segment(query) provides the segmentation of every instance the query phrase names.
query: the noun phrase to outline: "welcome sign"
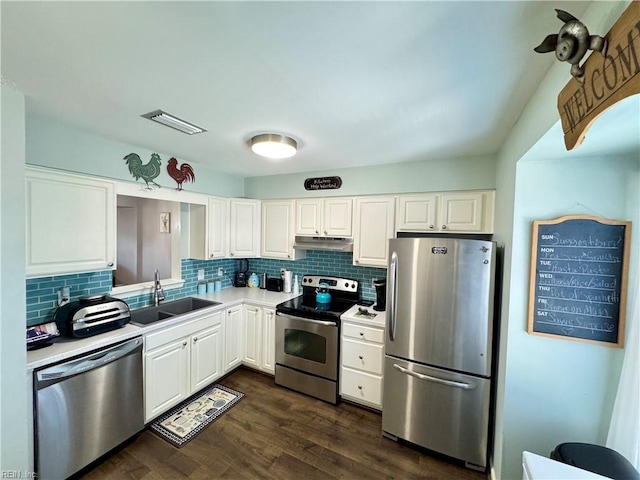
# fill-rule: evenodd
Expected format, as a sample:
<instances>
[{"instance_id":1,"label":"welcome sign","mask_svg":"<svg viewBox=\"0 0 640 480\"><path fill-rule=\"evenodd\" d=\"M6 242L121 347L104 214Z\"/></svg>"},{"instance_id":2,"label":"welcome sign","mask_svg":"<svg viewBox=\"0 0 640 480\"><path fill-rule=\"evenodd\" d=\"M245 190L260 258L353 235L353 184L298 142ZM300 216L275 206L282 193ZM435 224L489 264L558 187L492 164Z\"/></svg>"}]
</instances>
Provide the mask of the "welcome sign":
<instances>
[{"instance_id":1,"label":"welcome sign","mask_svg":"<svg viewBox=\"0 0 640 480\"><path fill-rule=\"evenodd\" d=\"M634 1L627 8L606 36L608 43L606 56L593 51L583 66L585 72L582 84L573 77L561 92L558 98L558 106L567 150L571 150L582 143L588 129L600 114L620 100L640 92L640 5Z\"/></svg>"}]
</instances>

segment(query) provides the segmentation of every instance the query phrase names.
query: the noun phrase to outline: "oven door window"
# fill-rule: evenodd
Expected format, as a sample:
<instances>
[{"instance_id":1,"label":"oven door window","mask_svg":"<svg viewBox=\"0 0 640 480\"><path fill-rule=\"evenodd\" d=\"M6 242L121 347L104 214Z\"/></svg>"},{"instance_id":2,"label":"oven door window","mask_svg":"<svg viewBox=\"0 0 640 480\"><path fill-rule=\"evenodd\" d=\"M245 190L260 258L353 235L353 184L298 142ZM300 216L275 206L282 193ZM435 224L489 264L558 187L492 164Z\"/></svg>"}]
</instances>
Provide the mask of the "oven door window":
<instances>
[{"instance_id":1,"label":"oven door window","mask_svg":"<svg viewBox=\"0 0 640 480\"><path fill-rule=\"evenodd\" d=\"M327 346L327 342L325 337L306 331L286 328L284 338L284 350L286 354L321 364L326 364Z\"/></svg>"}]
</instances>

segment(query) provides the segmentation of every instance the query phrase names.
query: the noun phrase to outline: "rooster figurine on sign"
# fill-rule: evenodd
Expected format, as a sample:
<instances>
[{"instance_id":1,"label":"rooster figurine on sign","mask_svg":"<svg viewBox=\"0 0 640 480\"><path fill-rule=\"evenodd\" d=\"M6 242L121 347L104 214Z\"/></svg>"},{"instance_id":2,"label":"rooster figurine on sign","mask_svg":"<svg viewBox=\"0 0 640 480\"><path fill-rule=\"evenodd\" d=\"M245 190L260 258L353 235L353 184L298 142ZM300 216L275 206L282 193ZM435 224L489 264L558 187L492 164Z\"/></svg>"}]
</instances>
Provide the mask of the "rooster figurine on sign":
<instances>
[{"instance_id":1,"label":"rooster figurine on sign","mask_svg":"<svg viewBox=\"0 0 640 480\"><path fill-rule=\"evenodd\" d=\"M189 164L183 163L178 169L178 162L176 158L172 157L168 162L167 167L167 171L170 176L177 182L177 190L182 190L182 185L184 181L191 182L195 182L195 174L192 168Z\"/></svg>"}]
</instances>

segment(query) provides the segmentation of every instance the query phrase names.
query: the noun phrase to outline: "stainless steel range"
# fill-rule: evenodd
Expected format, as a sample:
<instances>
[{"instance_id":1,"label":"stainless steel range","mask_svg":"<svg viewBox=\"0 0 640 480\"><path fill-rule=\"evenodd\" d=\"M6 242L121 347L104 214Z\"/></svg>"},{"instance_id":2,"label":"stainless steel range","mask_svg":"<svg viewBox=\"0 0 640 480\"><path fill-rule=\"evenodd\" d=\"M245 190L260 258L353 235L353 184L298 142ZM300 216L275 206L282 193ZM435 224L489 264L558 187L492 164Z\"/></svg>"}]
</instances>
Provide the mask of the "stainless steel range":
<instances>
[{"instance_id":1,"label":"stainless steel range","mask_svg":"<svg viewBox=\"0 0 640 480\"><path fill-rule=\"evenodd\" d=\"M351 279L318 275L304 275L302 281L302 295L276 306L276 354L275 383L334 404L338 401L339 344L340 332L340 315L357 303L359 296L359 282Z\"/></svg>"}]
</instances>

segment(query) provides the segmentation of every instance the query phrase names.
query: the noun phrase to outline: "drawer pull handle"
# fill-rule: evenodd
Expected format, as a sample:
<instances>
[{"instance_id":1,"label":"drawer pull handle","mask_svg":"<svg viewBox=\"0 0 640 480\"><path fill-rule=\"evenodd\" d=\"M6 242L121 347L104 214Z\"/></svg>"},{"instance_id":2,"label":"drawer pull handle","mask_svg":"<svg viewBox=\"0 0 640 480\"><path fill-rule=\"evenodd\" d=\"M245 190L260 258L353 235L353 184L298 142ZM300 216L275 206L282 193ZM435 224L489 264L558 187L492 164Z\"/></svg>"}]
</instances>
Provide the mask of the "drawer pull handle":
<instances>
[{"instance_id":1,"label":"drawer pull handle","mask_svg":"<svg viewBox=\"0 0 640 480\"><path fill-rule=\"evenodd\" d=\"M363 360L363 356L360 355L358 358L361 360Z\"/></svg>"},{"instance_id":2,"label":"drawer pull handle","mask_svg":"<svg viewBox=\"0 0 640 480\"><path fill-rule=\"evenodd\" d=\"M417 373L404 368L397 364L393 364L393 367L397 370L407 375L423 380L441 384L449 386L454 387L465 389L475 389L476 385L468 383L454 381Z\"/></svg>"},{"instance_id":3,"label":"drawer pull handle","mask_svg":"<svg viewBox=\"0 0 640 480\"><path fill-rule=\"evenodd\" d=\"M359 332L360 336L364 336L364 333L363 332Z\"/></svg>"},{"instance_id":4,"label":"drawer pull handle","mask_svg":"<svg viewBox=\"0 0 640 480\"><path fill-rule=\"evenodd\" d=\"M362 386L360 385L358 385L358 389L361 390L362 390Z\"/></svg>"}]
</instances>

